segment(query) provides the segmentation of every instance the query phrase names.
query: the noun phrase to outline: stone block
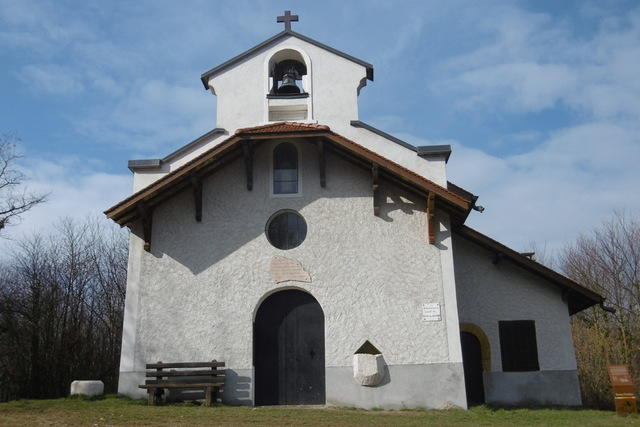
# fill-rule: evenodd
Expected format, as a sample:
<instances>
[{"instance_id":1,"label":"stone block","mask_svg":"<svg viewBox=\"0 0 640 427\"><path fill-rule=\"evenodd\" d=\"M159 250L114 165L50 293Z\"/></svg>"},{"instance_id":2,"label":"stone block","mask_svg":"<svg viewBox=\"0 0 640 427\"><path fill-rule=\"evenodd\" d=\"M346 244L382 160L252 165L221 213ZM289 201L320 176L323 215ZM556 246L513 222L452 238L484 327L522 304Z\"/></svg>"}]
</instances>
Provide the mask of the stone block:
<instances>
[{"instance_id":1,"label":"stone block","mask_svg":"<svg viewBox=\"0 0 640 427\"><path fill-rule=\"evenodd\" d=\"M294 281L311 283L311 278L309 274L298 261L279 256L273 256L270 268L272 278L275 283L279 283L287 281Z\"/></svg>"},{"instance_id":2,"label":"stone block","mask_svg":"<svg viewBox=\"0 0 640 427\"><path fill-rule=\"evenodd\" d=\"M70 395L98 396L104 394L104 385L102 381L96 380L75 380L71 383L70 390Z\"/></svg>"},{"instance_id":3,"label":"stone block","mask_svg":"<svg viewBox=\"0 0 640 427\"><path fill-rule=\"evenodd\" d=\"M384 376L384 360L382 354L366 354L362 353L360 354L354 354L353 359L353 372L354 378L358 384L365 386L375 386L380 384Z\"/></svg>"}]
</instances>

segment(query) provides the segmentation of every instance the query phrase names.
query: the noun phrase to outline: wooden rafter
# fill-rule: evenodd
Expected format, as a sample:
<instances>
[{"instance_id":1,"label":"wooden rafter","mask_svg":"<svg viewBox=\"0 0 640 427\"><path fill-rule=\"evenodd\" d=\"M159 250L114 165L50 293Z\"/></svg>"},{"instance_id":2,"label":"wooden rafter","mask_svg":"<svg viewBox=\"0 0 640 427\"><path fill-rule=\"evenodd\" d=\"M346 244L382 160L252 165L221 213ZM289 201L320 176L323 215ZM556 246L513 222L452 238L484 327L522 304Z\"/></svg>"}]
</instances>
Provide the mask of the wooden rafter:
<instances>
[{"instance_id":1,"label":"wooden rafter","mask_svg":"<svg viewBox=\"0 0 640 427\"><path fill-rule=\"evenodd\" d=\"M426 214L427 218L428 240L429 244L434 244L436 236L436 226L437 226L435 218L435 195L433 192L429 192L427 198Z\"/></svg>"},{"instance_id":2,"label":"wooden rafter","mask_svg":"<svg viewBox=\"0 0 640 427\"><path fill-rule=\"evenodd\" d=\"M142 224L143 228L143 232L144 250L148 252L150 251L151 240L152 230L152 217L153 213L151 208L149 208L145 203L140 203L138 206L139 214Z\"/></svg>"},{"instance_id":3,"label":"wooden rafter","mask_svg":"<svg viewBox=\"0 0 640 427\"><path fill-rule=\"evenodd\" d=\"M375 216L379 216L380 212L379 188L379 169L377 164L373 163L372 166L372 180L373 202L373 210Z\"/></svg>"},{"instance_id":4,"label":"wooden rafter","mask_svg":"<svg viewBox=\"0 0 640 427\"><path fill-rule=\"evenodd\" d=\"M316 142L318 151L319 161L319 170L320 184L322 188L326 188L326 171L325 148L325 141L319 138Z\"/></svg>"},{"instance_id":5,"label":"wooden rafter","mask_svg":"<svg viewBox=\"0 0 640 427\"><path fill-rule=\"evenodd\" d=\"M190 176L191 186L193 191L195 208L195 218L197 222L201 222L202 218L202 200L203 186L202 177L195 173Z\"/></svg>"},{"instance_id":6,"label":"wooden rafter","mask_svg":"<svg viewBox=\"0 0 640 427\"><path fill-rule=\"evenodd\" d=\"M245 165L246 175L246 180L247 190L251 191L253 187L253 145L248 141L242 141L241 143Z\"/></svg>"}]
</instances>

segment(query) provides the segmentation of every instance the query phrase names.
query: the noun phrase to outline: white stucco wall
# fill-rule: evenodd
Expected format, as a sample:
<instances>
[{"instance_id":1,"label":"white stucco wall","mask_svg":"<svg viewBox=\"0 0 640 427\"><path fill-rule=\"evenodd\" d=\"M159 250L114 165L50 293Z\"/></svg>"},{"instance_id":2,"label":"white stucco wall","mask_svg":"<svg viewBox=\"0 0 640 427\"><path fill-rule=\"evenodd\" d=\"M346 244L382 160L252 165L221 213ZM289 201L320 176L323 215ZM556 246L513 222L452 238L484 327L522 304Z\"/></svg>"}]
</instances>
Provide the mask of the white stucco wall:
<instances>
[{"instance_id":1,"label":"white stucco wall","mask_svg":"<svg viewBox=\"0 0 640 427\"><path fill-rule=\"evenodd\" d=\"M561 299L561 291L558 287L515 265L505 258L496 265L492 263L493 253L473 243L454 233L454 261L460 322L472 323L481 328L488 337L491 349L491 371L502 371L498 323L501 320L535 320L540 370L576 370L576 363L567 304Z\"/></svg>"},{"instance_id":2,"label":"white stucco wall","mask_svg":"<svg viewBox=\"0 0 640 427\"><path fill-rule=\"evenodd\" d=\"M300 143L302 163L302 197L269 197L269 151L273 143L267 142L257 148L253 191L247 191L243 164L240 160L205 179L202 223L195 222L191 191L184 191L154 209L151 253L143 252L140 246L132 243L131 263L140 262L137 290L128 289L127 311L137 298L137 320L124 326L135 339L134 353L127 366L136 371L143 371L145 362L156 361L222 359L233 369L247 369L252 367L252 320L260 301L273 291L291 286L307 290L319 301L326 314L326 366L350 366L354 351L367 339L380 349L389 365L459 362L459 353L450 357L447 321L455 326L452 336L457 335L457 317L455 309L455 290L448 292L450 311L443 289L441 250L427 243L423 200L394 188L381 209L382 219L373 215L370 173L332 154L327 157L327 188L320 189L316 149L313 144ZM276 211L283 208L299 210L308 224L307 238L301 246L286 252L269 245L264 233L265 222ZM274 254L298 260L311 275L312 283L286 283L275 286L269 274L269 265ZM421 321L421 305L426 302L437 302L443 305L442 322ZM443 228L439 237L446 241L447 230ZM383 193L392 187L383 184ZM130 270L135 273L137 266L131 265Z\"/></svg>"},{"instance_id":3,"label":"white stucco wall","mask_svg":"<svg viewBox=\"0 0 640 427\"><path fill-rule=\"evenodd\" d=\"M160 167L151 169L139 169L134 171L133 176L133 187L132 192L134 193L146 187L170 172L170 164L162 164Z\"/></svg>"}]
</instances>

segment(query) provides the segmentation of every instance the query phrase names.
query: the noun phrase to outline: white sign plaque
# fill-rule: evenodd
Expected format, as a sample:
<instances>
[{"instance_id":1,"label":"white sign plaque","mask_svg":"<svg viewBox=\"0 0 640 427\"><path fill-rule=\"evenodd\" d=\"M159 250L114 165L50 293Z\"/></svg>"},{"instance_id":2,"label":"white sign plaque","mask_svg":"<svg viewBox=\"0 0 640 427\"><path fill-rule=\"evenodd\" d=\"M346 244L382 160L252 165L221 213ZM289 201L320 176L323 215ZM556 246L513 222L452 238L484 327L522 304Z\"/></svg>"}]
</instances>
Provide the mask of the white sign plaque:
<instances>
[{"instance_id":1,"label":"white sign plaque","mask_svg":"<svg viewBox=\"0 0 640 427\"><path fill-rule=\"evenodd\" d=\"M441 312L439 303L423 303L422 306L422 321L425 322L441 321Z\"/></svg>"}]
</instances>

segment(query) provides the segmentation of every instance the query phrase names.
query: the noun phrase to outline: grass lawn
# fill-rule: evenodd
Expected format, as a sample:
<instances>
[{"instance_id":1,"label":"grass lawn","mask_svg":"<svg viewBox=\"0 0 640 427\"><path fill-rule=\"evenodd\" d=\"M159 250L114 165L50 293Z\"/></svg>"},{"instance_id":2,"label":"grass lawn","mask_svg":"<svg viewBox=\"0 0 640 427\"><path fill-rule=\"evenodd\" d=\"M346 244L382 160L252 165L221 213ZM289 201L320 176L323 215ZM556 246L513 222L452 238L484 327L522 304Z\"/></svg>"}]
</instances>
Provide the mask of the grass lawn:
<instances>
[{"instance_id":1,"label":"grass lawn","mask_svg":"<svg viewBox=\"0 0 640 427\"><path fill-rule=\"evenodd\" d=\"M331 425L387 425L400 426L435 425L442 426L465 425L577 425L581 426L640 425L639 415L622 418L612 412L588 410L554 409L537 409L495 410L484 407L477 407L468 411L458 410L433 410L369 411L341 408L243 407L217 406L209 408L193 403L187 403L153 407L147 406L145 401L108 396L103 399L94 401L74 398L43 400L25 400L0 403L0 426L75 425L106 426L113 425L165 425L180 426L203 425L294 425L298 426Z\"/></svg>"}]
</instances>

